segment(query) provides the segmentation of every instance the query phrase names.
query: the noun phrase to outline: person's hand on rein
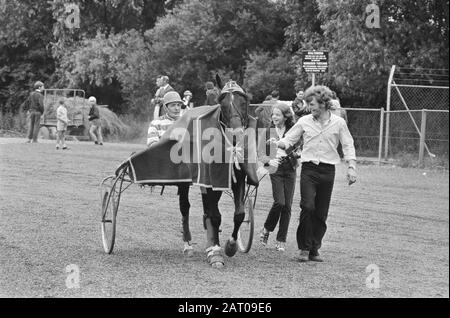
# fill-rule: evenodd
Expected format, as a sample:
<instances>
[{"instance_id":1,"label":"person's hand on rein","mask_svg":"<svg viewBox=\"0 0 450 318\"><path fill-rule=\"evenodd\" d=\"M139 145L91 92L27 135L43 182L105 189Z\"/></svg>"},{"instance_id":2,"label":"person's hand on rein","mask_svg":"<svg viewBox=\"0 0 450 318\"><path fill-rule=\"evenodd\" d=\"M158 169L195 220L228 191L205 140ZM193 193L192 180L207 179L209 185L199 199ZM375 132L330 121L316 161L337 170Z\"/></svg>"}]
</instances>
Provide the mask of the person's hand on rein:
<instances>
[{"instance_id":1,"label":"person's hand on rein","mask_svg":"<svg viewBox=\"0 0 450 318\"><path fill-rule=\"evenodd\" d=\"M273 144L278 146L278 139L274 137L270 138L267 142L267 144Z\"/></svg>"}]
</instances>

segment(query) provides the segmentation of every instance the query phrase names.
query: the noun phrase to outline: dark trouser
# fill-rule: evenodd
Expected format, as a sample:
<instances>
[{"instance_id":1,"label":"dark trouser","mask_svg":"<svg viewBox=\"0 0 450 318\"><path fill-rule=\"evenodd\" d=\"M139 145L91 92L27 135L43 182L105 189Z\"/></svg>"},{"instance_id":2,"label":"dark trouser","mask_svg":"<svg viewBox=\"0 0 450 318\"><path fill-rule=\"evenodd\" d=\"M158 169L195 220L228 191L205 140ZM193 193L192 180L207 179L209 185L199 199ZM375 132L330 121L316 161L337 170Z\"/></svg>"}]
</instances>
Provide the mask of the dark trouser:
<instances>
[{"instance_id":1,"label":"dark trouser","mask_svg":"<svg viewBox=\"0 0 450 318\"><path fill-rule=\"evenodd\" d=\"M40 119L42 114L40 112L36 111L31 111L30 114L29 122L28 137L29 140L34 140L32 141L37 142L39 130L40 128Z\"/></svg>"},{"instance_id":2,"label":"dark trouser","mask_svg":"<svg viewBox=\"0 0 450 318\"><path fill-rule=\"evenodd\" d=\"M271 232L274 230L279 220L279 230L277 236L277 241L282 242L286 242L287 234L291 216L291 208L295 190L296 174L296 169L293 168L288 161L279 166L278 170L273 174L270 175L274 202L264 225L265 229Z\"/></svg>"},{"instance_id":3,"label":"dark trouser","mask_svg":"<svg viewBox=\"0 0 450 318\"><path fill-rule=\"evenodd\" d=\"M301 209L299 225L297 231L297 241L299 250L309 250L311 254L316 254L320 247L327 228L326 223L335 175L335 166L321 163L319 166L309 162L303 163L302 167L300 183L301 199L300 205Z\"/></svg>"},{"instance_id":4,"label":"dark trouser","mask_svg":"<svg viewBox=\"0 0 450 318\"><path fill-rule=\"evenodd\" d=\"M190 184L188 183L180 183L178 186L179 204L179 208L182 215L183 238L183 241L188 242L192 240L189 228L189 213L190 207L189 196L189 192Z\"/></svg>"}]
</instances>

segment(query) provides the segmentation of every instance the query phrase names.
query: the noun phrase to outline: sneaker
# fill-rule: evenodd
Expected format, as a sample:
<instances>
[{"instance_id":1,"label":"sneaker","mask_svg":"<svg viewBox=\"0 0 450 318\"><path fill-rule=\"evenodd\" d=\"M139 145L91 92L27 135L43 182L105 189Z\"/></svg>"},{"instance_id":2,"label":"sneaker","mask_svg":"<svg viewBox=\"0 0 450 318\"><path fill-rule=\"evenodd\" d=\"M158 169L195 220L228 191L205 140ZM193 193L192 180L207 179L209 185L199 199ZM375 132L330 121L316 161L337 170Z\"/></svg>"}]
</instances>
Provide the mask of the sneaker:
<instances>
[{"instance_id":1,"label":"sneaker","mask_svg":"<svg viewBox=\"0 0 450 318\"><path fill-rule=\"evenodd\" d=\"M286 243L284 242L277 241L276 246L276 250L281 252L285 252L286 250Z\"/></svg>"},{"instance_id":2,"label":"sneaker","mask_svg":"<svg viewBox=\"0 0 450 318\"><path fill-rule=\"evenodd\" d=\"M270 232L268 231L264 228L261 230L260 237L260 241L263 246L266 246L267 245Z\"/></svg>"},{"instance_id":3,"label":"sneaker","mask_svg":"<svg viewBox=\"0 0 450 318\"><path fill-rule=\"evenodd\" d=\"M300 262L305 262L309 261L309 253L310 255L309 251L305 250L300 250L300 252L297 260Z\"/></svg>"},{"instance_id":4,"label":"sneaker","mask_svg":"<svg viewBox=\"0 0 450 318\"><path fill-rule=\"evenodd\" d=\"M309 255L309 259L310 261L319 262L324 262L324 261L320 256L320 254L316 251L310 251Z\"/></svg>"},{"instance_id":5,"label":"sneaker","mask_svg":"<svg viewBox=\"0 0 450 318\"><path fill-rule=\"evenodd\" d=\"M97 145L98 145L98 141L95 141L94 144Z\"/></svg>"},{"instance_id":6,"label":"sneaker","mask_svg":"<svg viewBox=\"0 0 450 318\"><path fill-rule=\"evenodd\" d=\"M99 143L100 146L103 146L103 143Z\"/></svg>"},{"instance_id":7,"label":"sneaker","mask_svg":"<svg viewBox=\"0 0 450 318\"><path fill-rule=\"evenodd\" d=\"M65 150L69 150L70 148L66 146L65 146L61 149Z\"/></svg>"},{"instance_id":8,"label":"sneaker","mask_svg":"<svg viewBox=\"0 0 450 318\"><path fill-rule=\"evenodd\" d=\"M61 149L60 148L57 144L56 149L57 150Z\"/></svg>"}]
</instances>

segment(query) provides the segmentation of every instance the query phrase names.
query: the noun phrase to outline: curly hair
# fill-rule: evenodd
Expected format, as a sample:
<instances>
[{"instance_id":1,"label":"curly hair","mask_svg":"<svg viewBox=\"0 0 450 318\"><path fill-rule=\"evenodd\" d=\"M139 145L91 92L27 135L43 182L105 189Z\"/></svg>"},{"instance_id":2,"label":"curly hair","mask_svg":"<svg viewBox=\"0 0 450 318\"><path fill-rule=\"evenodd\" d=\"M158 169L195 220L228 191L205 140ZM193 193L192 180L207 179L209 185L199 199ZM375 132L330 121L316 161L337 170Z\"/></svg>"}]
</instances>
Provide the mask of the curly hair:
<instances>
[{"instance_id":1,"label":"curly hair","mask_svg":"<svg viewBox=\"0 0 450 318\"><path fill-rule=\"evenodd\" d=\"M272 108L272 115L274 109L279 109L283 115L286 119L285 123L286 127L286 131L287 131L294 126L295 122L294 121L293 115L289 106L283 103L276 103ZM272 124L273 126L273 121Z\"/></svg>"},{"instance_id":2,"label":"curly hair","mask_svg":"<svg viewBox=\"0 0 450 318\"><path fill-rule=\"evenodd\" d=\"M331 99L332 101L332 92L328 87L318 85L320 86L315 86L308 88L304 94L304 98L307 103L309 103L314 97L319 104L324 104L326 109L328 110L331 108L332 104Z\"/></svg>"}]
</instances>

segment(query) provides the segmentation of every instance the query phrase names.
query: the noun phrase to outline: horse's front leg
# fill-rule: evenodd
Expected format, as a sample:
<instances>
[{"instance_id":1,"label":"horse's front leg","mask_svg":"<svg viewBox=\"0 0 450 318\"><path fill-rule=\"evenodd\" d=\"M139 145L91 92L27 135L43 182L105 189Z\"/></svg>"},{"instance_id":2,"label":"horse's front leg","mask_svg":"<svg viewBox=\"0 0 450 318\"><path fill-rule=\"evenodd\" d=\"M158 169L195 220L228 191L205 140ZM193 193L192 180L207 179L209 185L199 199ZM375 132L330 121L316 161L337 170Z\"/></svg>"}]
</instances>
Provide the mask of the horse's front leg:
<instances>
[{"instance_id":1,"label":"horse's front leg","mask_svg":"<svg viewBox=\"0 0 450 318\"><path fill-rule=\"evenodd\" d=\"M245 192L245 174L241 171L235 170L237 182L232 184L232 188L233 192L235 209L234 216L234 228L231 237L227 242L225 248L225 252L227 256L232 257L236 254L237 250L237 241L239 229L245 218L244 200Z\"/></svg>"},{"instance_id":2,"label":"horse's front leg","mask_svg":"<svg viewBox=\"0 0 450 318\"><path fill-rule=\"evenodd\" d=\"M219 234L219 230L221 223L221 215L219 210L218 205L222 192L216 191L209 189L204 189L205 193L202 192L202 197L204 212L204 224L206 231L206 237L207 241L206 246L207 259L210 265L215 268L221 268L224 264L224 260L222 254L222 250L220 246Z\"/></svg>"}]
</instances>

